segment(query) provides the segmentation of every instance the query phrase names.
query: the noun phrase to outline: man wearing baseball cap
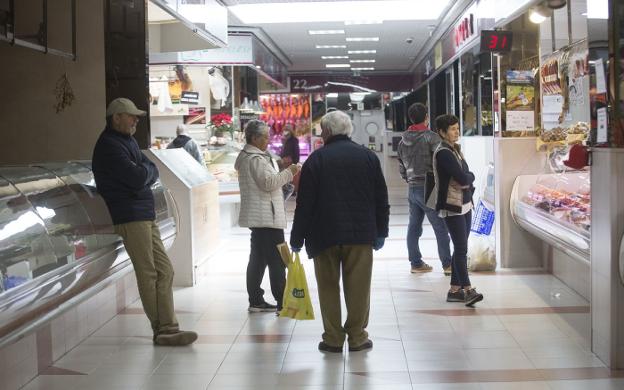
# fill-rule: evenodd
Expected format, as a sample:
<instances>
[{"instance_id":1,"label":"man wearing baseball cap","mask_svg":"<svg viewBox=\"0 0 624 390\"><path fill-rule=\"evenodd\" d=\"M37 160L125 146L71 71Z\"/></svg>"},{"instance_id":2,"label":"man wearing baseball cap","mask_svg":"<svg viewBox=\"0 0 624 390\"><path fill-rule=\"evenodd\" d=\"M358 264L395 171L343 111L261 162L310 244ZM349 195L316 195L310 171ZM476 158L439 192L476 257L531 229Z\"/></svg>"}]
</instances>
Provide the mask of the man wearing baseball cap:
<instances>
[{"instance_id":1,"label":"man wearing baseball cap","mask_svg":"<svg viewBox=\"0 0 624 390\"><path fill-rule=\"evenodd\" d=\"M198 338L195 332L180 330L174 311L172 284L174 272L161 240L159 229L155 222L154 199L150 186L158 179L159 174L156 166L141 152L137 143L133 136L140 116L144 116L146 112L138 109L130 99L118 98L110 102L106 111L106 127L99 137L93 152L92 166L97 188L106 203L112 218L115 232L122 237L127 252L134 266L140 296L144 310L152 326L154 343L160 345L187 345L192 343Z\"/></svg>"}]
</instances>

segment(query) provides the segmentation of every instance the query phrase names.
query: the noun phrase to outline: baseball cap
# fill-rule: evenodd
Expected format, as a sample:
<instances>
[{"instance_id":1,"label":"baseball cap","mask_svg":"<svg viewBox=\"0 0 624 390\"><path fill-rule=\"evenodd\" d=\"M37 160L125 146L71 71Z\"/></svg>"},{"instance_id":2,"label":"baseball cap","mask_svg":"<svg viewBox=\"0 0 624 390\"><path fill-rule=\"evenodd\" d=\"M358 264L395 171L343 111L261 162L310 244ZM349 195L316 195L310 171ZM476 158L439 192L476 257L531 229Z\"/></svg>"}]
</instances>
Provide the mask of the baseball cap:
<instances>
[{"instance_id":1,"label":"baseball cap","mask_svg":"<svg viewBox=\"0 0 624 390\"><path fill-rule=\"evenodd\" d=\"M134 103L130 100L126 98L117 98L112 101L109 104L106 111L106 116L111 116L115 114L125 113L138 116L145 116L146 112L138 109Z\"/></svg>"}]
</instances>

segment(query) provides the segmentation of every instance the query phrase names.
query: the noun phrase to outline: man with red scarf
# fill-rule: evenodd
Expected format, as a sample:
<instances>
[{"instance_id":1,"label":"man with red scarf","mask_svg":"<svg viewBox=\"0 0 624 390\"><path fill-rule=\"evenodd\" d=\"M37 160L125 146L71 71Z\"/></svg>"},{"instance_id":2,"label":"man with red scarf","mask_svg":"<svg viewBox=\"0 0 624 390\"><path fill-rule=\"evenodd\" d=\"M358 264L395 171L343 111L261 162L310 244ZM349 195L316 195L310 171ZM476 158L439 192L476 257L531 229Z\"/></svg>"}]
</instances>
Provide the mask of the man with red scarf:
<instances>
[{"instance_id":1,"label":"man with red scarf","mask_svg":"<svg viewBox=\"0 0 624 390\"><path fill-rule=\"evenodd\" d=\"M422 224L426 215L433 228L437 240L438 252L445 274L450 275L451 254L449 233L443 220L438 216L436 211L426 206L425 192L426 188L425 184L427 175L432 179L432 156L441 140L438 134L429 129L429 117L427 107L419 102L409 106L408 115L413 124L404 133L398 147L399 166L401 176L409 185L408 197L410 215L407 236L408 254L412 273L422 273L432 271L432 267L423 261L419 246L419 240L423 232Z\"/></svg>"}]
</instances>

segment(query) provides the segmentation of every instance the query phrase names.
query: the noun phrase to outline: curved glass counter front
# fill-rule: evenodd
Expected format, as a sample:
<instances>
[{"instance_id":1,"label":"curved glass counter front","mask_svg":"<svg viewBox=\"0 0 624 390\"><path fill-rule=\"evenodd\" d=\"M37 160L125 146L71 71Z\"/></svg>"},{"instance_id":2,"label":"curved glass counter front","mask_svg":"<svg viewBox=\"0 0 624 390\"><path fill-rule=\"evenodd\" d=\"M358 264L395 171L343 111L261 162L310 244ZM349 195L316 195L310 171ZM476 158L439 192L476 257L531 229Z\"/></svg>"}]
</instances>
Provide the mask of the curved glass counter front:
<instances>
[{"instance_id":1,"label":"curved glass counter front","mask_svg":"<svg viewBox=\"0 0 624 390\"><path fill-rule=\"evenodd\" d=\"M0 338L24 325L28 314L46 312L52 310L64 301L129 265L129 260L119 236L113 233L112 223L106 205L97 192L89 162L69 162L40 164L35 166L18 166L0 167ZM152 188L156 202L156 218L165 246L169 247L175 238L177 217L168 192L157 182Z\"/></svg>"},{"instance_id":2,"label":"curved glass counter front","mask_svg":"<svg viewBox=\"0 0 624 390\"><path fill-rule=\"evenodd\" d=\"M573 172L569 173L534 175L523 175L516 178L512 192L511 203L511 213L516 223L529 232L577 259L589 262L591 236L590 235L591 217L590 190L590 176L588 172Z\"/></svg>"}]
</instances>

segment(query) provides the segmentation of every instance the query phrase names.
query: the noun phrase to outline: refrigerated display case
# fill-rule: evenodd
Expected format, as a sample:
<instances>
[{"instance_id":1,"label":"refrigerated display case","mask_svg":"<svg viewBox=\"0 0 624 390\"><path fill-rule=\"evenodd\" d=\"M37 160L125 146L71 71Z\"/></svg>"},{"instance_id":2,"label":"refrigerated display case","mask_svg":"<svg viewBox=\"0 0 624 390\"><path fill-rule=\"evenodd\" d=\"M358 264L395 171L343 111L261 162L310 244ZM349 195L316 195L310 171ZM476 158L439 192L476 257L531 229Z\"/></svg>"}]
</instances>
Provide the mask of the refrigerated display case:
<instances>
[{"instance_id":1,"label":"refrigerated display case","mask_svg":"<svg viewBox=\"0 0 624 390\"><path fill-rule=\"evenodd\" d=\"M0 166L0 338L13 331L41 318L45 314L57 310L62 304L95 284L123 270L130 270L130 262L120 237L114 234L111 220L104 201L98 194L89 162L69 162L65 163L50 163L27 166ZM156 219L166 248L170 247L176 235L176 216L169 193L157 181L152 188L155 198Z\"/></svg>"},{"instance_id":2,"label":"refrigerated display case","mask_svg":"<svg viewBox=\"0 0 624 390\"><path fill-rule=\"evenodd\" d=\"M524 229L551 245L577 259L589 262L591 237L590 233L591 221L590 180L590 173L583 171L568 173L533 175L520 175L515 181L510 201L511 213L516 223Z\"/></svg>"},{"instance_id":3,"label":"refrigerated display case","mask_svg":"<svg viewBox=\"0 0 624 390\"><path fill-rule=\"evenodd\" d=\"M219 223L218 184L216 179L187 152L179 147L174 149L154 150L146 151L146 155L155 163L159 170L161 181L172 194L179 217L177 225L178 237L170 249L169 254L174 270L174 286L193 286L196 281L196 269L214 253L219 244L220 236Z\"/></svg>"}]
</instances>

